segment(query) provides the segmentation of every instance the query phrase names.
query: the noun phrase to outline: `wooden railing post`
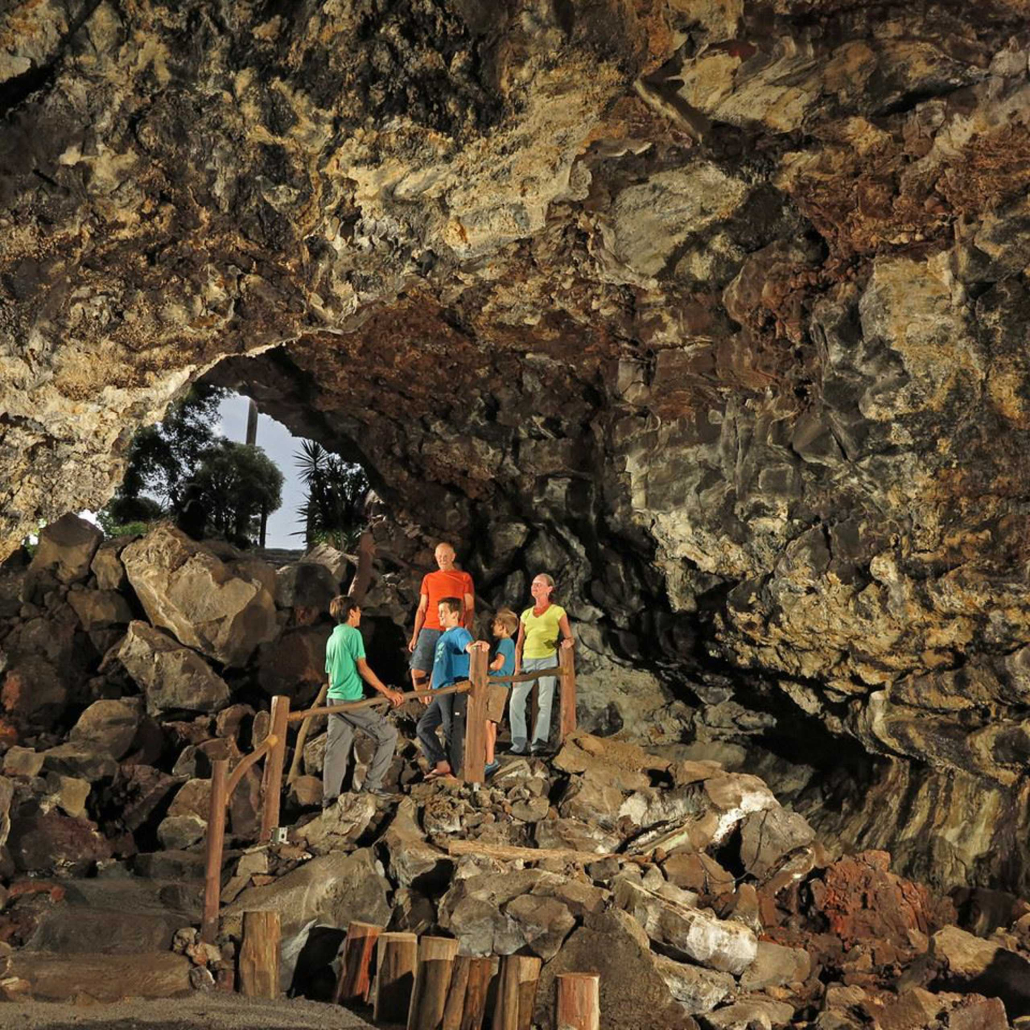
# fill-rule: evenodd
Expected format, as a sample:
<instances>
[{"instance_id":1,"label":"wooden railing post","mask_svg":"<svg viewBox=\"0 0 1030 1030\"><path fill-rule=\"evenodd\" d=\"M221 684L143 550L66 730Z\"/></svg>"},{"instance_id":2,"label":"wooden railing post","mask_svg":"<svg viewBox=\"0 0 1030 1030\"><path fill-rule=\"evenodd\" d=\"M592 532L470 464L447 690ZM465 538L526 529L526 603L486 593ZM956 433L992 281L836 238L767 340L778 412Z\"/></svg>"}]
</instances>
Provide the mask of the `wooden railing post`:
<instances>
[{"instance_id":1,"label":"wooden railing post","mask_svg":"<svg viewBox=\"0 0 1030 1030\"><path fill-rule=\"evenodd\" d=\"M600 976L596 973L566 973L557 975L556 1020L556 1030L599 1030L600 1024L599 989Z\"/></svg>"},{"instance_id":2,"label":"wooden railing post","mask_svg":"<svg viewBox=\"0 0 1030 1030\"><path fill-rule=\"evenodd\" d=\"M463 760L463 778L466 782L485 783L486 736L489 684L489 651L476 647L470 655L470 690L467 698L465 732L465 746Z\"/></svg>"},{"instance_id":3,"label":"wooden railing post","mask_svg":"<svg viewBox=\"0 0 1030 1030\"><path fill-rule=\"evenodd\" d=\"M576 686L574 656L574 648L559 647L560 691L559 743L564 743L565 739L576 730Z\"/></svg>"},{"instance_id":4,"label":"wooden railing post","mask_svg":"<svg viewBox=\"0 0 1030 1030\"><path fill-rule=\"evenodd\" d=\"M269 735L276 737L275 742L266 755L262 785L262 813L260 842L270 841L279 821L282 781L285 758L290 704L289 698L283 695L277 695L272 699Z\"/></svg>"},{"instance_id":5,"label":"wooden railing post","mask_svg":"<svg viewBox=\"0 0 1030 1030\"><path fill-rule=\"evenodd\" d=\"M365 1004L369 1000L371 988L370 969L377 941L384 927L353 920L348 927L347 935L340 952L340 968L338 980L333 999L335 1004L355 1001Z\"/></svg>"},{"instance_id":6,"label":"wooden railing post","mask_svg":"<svg viewBox=\"0 0 1030 1030\"><path fill-rule=\"evenodd\" d=\"M273 910L244 911L243 918L243 938L239 959L240 988L242 995L261 998L272 999L279 997L281 929L280 912Z\"/></svg>"},{"instance_id":7,"label":"wooden railing post","mask_svg":"<svg viewBox=\"0 0 1030 1030\"><path fill-rule=\"evenodd\" d=\"M203 942L213 943L218 935L222 863L227 799L228 759L216 759L212 763L210 802L208 816L204 905L201 934Z\"/></svg>"}]
</instances>

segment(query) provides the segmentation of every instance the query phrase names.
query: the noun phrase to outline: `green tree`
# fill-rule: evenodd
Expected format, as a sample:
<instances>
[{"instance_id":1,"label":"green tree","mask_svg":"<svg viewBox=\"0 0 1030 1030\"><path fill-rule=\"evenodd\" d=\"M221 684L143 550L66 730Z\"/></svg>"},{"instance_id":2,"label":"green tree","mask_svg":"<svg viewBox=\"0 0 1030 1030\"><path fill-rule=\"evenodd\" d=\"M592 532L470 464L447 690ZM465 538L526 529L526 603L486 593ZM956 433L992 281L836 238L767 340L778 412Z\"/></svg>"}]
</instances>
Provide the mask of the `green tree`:
<instances>
[{"instance_id":1,"label":"green tree","mask_svg":"<svg viewBox=\"0 0 1030 1030\"><path fill-rule=\"evenodd\" d=\"M214 428L218 420L218 406L229 390L197 383L181 398L169 406L164 419L160 424L144 427L137 431L129 447L127 467L123 481L113 498L99 514L99 521L108 535L144 529L146 524L167 516L170 510L178 514L183 489L205 452L216 440Z\"/></svg>"},{"instance_id":2,"label":"green tree","mask_svg":"<svg viewBox=\"0 0 1030 1030\"><path fill-rule=\"evenodd\" d=\"M217 533L237 542L260 540L264 519L281 506L281 493L284 480L281 472L260 447L220 440L203 452L199 463L190 480L203 499L210 525Z\"/></svg>"},{"instance_id":3,"label":"green tree","mask_svg":"<svg viewBox=\"0 0 1030 1030\"><path fill-rule=\"evenodd\" d=\"M307 489L307 498L297 512L305 523L305 529L293 535L304 535L308 548L323 541L341 549L351 546L364 527L363 506L370 484L362 467L345 461L337 455L331 454L314 441L303 441L301 450L296 456L296 463Z\"/></svg>"}]
</instances>

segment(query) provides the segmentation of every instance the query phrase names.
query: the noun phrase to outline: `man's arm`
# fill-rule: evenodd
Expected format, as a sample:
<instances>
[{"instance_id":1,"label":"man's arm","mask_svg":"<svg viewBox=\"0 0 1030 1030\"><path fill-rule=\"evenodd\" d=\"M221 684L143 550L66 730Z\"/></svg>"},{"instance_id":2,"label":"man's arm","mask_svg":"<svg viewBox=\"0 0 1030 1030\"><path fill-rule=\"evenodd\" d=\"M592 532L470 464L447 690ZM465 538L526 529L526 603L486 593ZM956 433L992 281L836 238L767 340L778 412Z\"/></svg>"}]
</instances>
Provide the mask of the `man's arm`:
<instances>
[{"instance_id":1,"label":"man's arm","mask_svg":"<svg viewBox=\"0 0 1030 1030\"><path fill-rule=\"evenodd\" d=\"M474 594L466 592L464 595L463 626L471 632L473 623L475 604Z\"/></svg>"},{"instance_id":2,"label":"man's arm","mask_svg":"<svg viewBox=\"0 0 1030 1030\"><path fill-rule=\"evenodd\" d=\"M365 658L358 658L355 663L360 677L377 691L388 699L394 707L403 703L403 697L401 693L384 685L370 668Z\"/></svg>"},{"instance_id":3,"label":"man's arm","mask_svg":"<svg viewBox=\"0 0 1030 1030\"><path fill-rule=\"evenodd\" d=\"M428 607L428 594L424 593L419 596L421 597L416 612L413 633L408 645L409 652L413 652L415 648L419 634L424 624Z\"/></svg>"}]
</instances>

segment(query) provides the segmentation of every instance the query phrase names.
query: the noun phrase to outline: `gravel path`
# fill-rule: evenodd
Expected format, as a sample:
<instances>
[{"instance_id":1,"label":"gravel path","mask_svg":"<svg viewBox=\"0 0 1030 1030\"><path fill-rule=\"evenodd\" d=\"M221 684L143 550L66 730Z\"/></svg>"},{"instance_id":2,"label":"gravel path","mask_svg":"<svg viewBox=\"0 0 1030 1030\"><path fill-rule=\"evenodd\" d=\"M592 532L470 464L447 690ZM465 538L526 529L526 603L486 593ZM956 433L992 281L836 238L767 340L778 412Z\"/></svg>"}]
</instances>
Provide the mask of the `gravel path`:
<instances>
[{"instance_id":1,"label":"gravel path","mask_svg":"<svg viewBox=\"0 0 1030 1030\"><path fill-rule=\"evenodd\" d=\"M32 1002L0 1003L0 1030L371 1030L371 1025L343 1007L301 1000L268 1001L235 995L225 996L210 994L203 997L150 1000L129 1000L107 1005L80 1006L62 1003Z\"/></svg>"}]
</instances>

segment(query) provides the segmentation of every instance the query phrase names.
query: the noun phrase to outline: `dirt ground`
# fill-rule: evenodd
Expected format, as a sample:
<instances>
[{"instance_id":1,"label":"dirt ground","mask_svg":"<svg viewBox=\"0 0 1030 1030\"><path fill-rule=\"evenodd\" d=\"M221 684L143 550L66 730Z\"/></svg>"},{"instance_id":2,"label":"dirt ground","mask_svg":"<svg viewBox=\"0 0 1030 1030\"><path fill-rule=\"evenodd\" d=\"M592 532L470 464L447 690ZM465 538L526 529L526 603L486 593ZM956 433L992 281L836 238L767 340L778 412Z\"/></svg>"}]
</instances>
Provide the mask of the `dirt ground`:
<instances>
[{"instance_id":1,"label":"dirt ground","mask_svg":"<svg viewBox=\"0 0 1030 1030\"><path fill-rule=\"evenodd\" d=\"M129 1000L107 1005L98 1004L85 1006L60 1003L32 1002L0 1003L0 1030L367 1030L372 1026L343 1007L300 1000L274 1002L240 996L209 994L181 999Z\"/></svg>"}]
</instances>

